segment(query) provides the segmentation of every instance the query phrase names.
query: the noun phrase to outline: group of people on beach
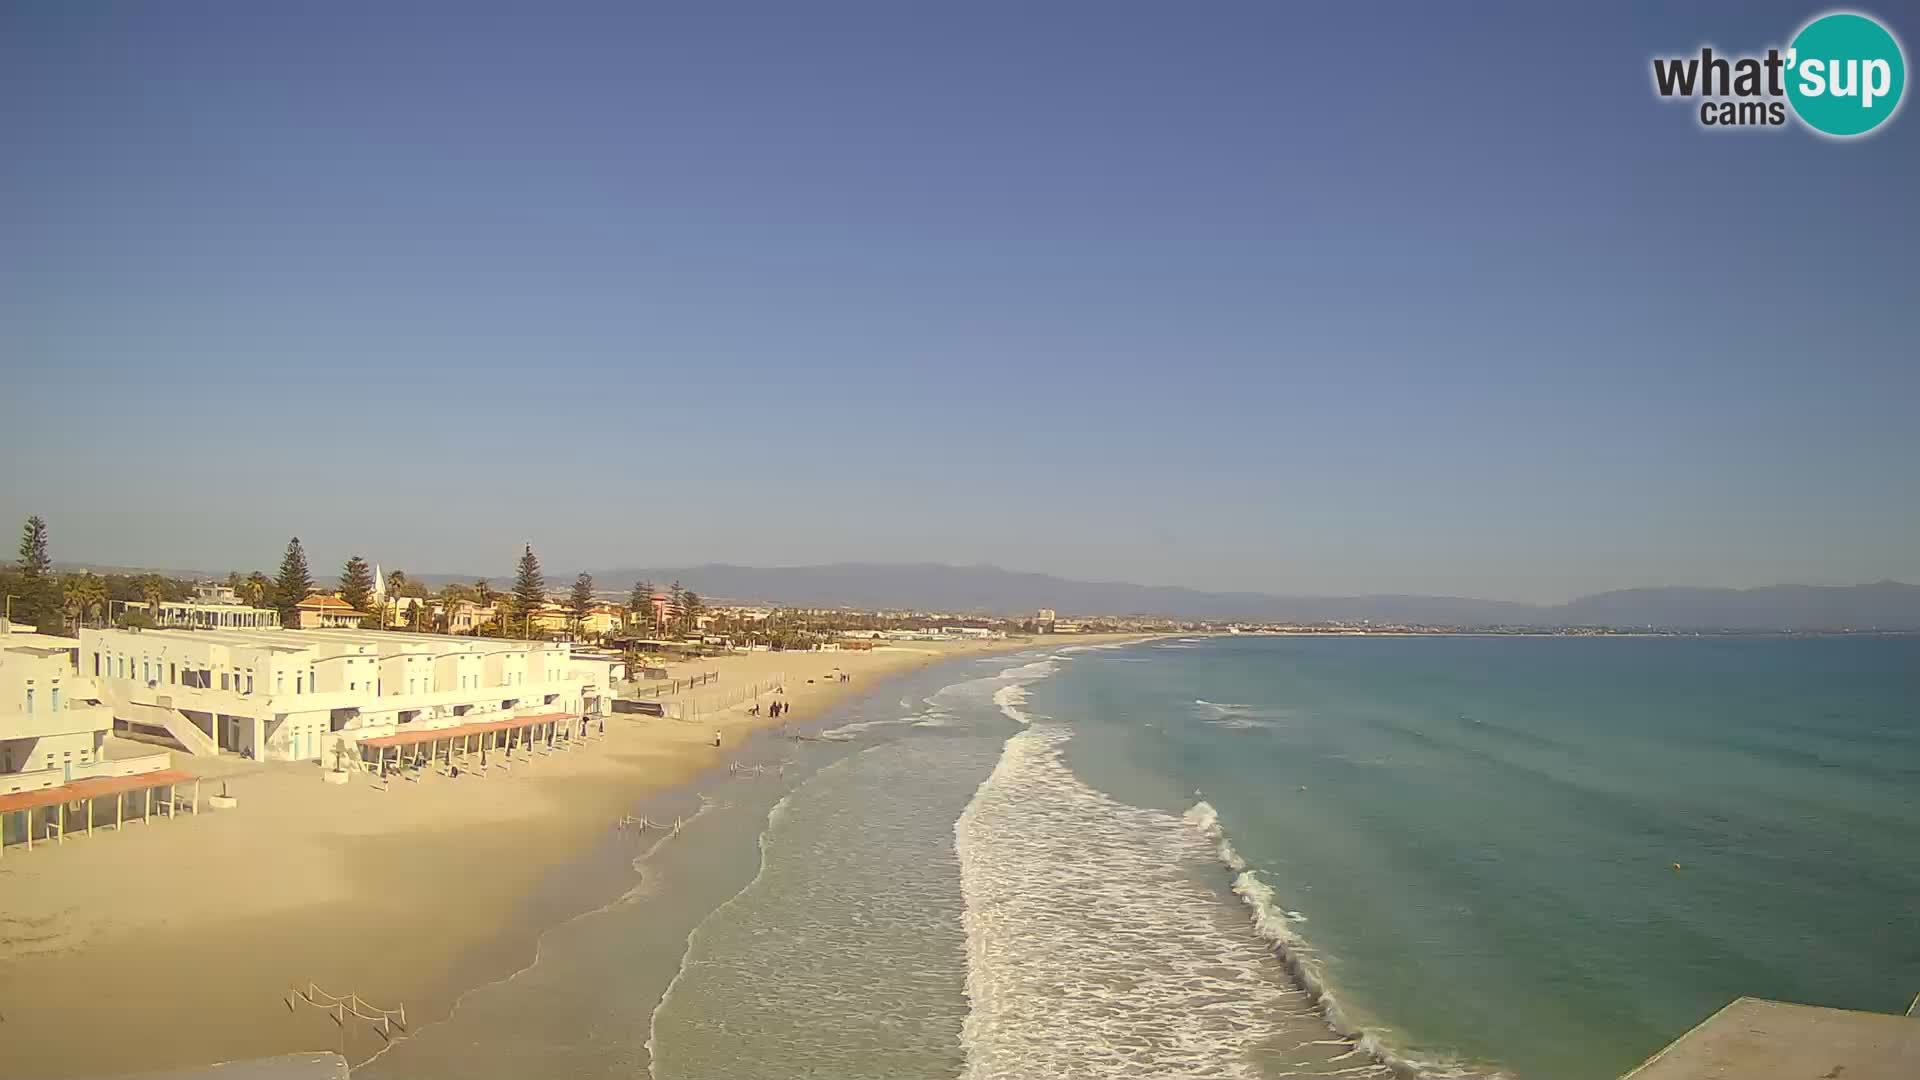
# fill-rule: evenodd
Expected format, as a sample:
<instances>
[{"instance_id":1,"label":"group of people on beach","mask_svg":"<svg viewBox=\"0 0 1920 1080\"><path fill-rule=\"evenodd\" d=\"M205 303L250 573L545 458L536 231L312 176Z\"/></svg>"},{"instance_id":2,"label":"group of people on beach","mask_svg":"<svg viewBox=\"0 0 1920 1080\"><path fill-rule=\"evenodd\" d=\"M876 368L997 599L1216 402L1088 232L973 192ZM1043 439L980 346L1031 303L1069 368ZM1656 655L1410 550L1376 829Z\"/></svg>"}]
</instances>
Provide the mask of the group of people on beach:
<instances>
[{"instance_id":1,"label":"group of people on beach","mask_svg":"<svg viewBox=\"0 0 1920 1080\"><path fill-rule=\"evenodd\" d=\"M790 704L777 700L768 705L767 716L775 718L780 717L790 710ZM756 703L748 709L748 716L760 716L760 705Z\"/></svg>"}]
</instances>

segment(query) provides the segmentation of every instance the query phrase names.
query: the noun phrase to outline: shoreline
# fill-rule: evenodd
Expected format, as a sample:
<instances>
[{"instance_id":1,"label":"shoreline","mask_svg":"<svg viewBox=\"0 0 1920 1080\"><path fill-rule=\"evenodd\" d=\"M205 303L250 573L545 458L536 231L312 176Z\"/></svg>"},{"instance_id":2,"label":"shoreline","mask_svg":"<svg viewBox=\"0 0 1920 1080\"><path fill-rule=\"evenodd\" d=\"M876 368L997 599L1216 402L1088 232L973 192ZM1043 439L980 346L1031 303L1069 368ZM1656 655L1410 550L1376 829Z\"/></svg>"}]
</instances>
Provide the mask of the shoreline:
<instances>
[{"instance_id":1,"label":"shoreline","mask_svg":"<svg viewBox=\"0 0 1920 1080\"><path fill-rule=\"evenodd\" d=\"M445 1020L462 995L531 967L544 933L614 899L637 883L629 842L615 858L616 824L626 814L695 804L736 751L788 721L810 725L880 678L942 662L1046 647L1140 640L1161 635L1122 634L943 643L860 652L740 653L680 666L678 674L718 670L720 681L679 699L721 701L737 688L784 670L791 718L747 717L743 703L701 712L697 723L618 713L606 717L606 737L505 776L432 777L381 792L360 774L345 788L321 783L317 764L175 757L181 766L231 787L240 807L66 843L0 862L0 1007L9 1051L0 1075L98 1076L319 1050L342 1051L357 1067L384 1045L377 1034L347 1040L319 1010L287 1005L288 990L312 982L333 995L353 993L385 1009L405 1005L411 1031ZM93 1038L103 1020L114 1025L114 1040Z\"/></svg>"}]
</instances>

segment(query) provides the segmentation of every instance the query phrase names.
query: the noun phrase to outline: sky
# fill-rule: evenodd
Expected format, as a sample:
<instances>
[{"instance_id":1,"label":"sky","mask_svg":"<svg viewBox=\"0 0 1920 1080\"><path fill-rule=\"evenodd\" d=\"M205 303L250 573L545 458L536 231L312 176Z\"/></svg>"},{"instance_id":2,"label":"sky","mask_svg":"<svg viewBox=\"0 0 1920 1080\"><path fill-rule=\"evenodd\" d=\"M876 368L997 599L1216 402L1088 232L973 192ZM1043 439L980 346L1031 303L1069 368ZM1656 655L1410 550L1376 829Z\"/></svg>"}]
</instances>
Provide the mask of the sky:
<instances>
[{"instance_id":1,"label":"sky","mask_svg":"<svg viewBox=\"0 0 1920 1080\"><path fill-rule=\"evenodd\" d=\"M1713 133L1651 89L1650 57L1781 45L1821 7L1805 5L776 4L18 4L0 7L0 523L45 515L57 561L271 571L294 534L323 574L356 551L393 569L505 576L526 541L550 568L859 561L985 563L1083 578L1292 593L1434 593L1550 602L1621 586L1920 581L1919 117L1908 107L1868 139L1834 142L1798 128ZM1920 12L1879 11L1914 52Z\"/></svg>"}]
</instances>

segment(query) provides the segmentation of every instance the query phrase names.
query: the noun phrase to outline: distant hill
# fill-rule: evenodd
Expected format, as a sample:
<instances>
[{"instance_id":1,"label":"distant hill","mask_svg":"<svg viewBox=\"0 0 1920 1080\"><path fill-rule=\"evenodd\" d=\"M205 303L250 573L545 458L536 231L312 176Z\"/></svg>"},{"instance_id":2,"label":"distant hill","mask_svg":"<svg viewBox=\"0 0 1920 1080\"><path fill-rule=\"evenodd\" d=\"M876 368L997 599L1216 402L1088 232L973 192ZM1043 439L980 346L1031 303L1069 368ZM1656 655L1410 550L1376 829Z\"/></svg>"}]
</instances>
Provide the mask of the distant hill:
<instances>
[{"instance_id":1,"label":"distant hill","mask_svg":"<svg viewBox=\"0 0 1920 1080\"><path fill-rule=\"evenodd\" d=\"M898 608L1014 615L1049 606L1065 614L1154 615L1186 619L1317 622L1361 621L1437 625L1594 626L1761 631L1802 631L1847 629L1920 630L1920 586L1891 581L1851 586L1778 585L1747 589L1679 587L1638 588L1601 593L1558 605L1419 595L1293 596L1084 581L982 565L841 563L824 565L762 568L720 564L680 567L591 569L600 589L623 591L642 578L664 588L677 580L712 600L814 607ZM476 580L474 574L410 574L431 587ZM571 580L573 571L548 574L556 590ZM167 571L171 576L225 577L221 574ZM142 572L139 568L94 567L95 571ZM506 589L510 575L494 576L495 588Z\"/></svg>"},{"instance_id":2,"label":"distant hill","mask_svg":"<svg viewBox=\"0 0 1920 1080\"><path fill-rule=\"evenodd\" d=\"M1629 589L1597 594L1548 609L1565 624L1746 629L1920 629L1920 586L1884 580L1878 583L1836 587L1781 585L1747 589L1724 589L1681 587Z\"/></svg>"},{"instance_id":3,"label":"distant hill","mask_svg":"<svg viewBox=\"0 0 1920 1080\"><path fill-rule=\"evenodd\" d=\"M590 571L604 589L646 578L663 587L676 580L710 598L804 606L846 606L1017 614L1048 606L1064 613L1149 614L1180 618L1225 620L1356 621L1467 625L1595 625L1697 629L1800 630L1855 628L1920 630L1920 586L1892 582L1840 587L1783 585L1741 590L1674 587L1622 590L1549 606L1469 598L1408 595L1294 596L1082 581L984 566L847 563L815 566L762 568L718 564L673 568L610 568Z\"/></svg>"}]
</instances>

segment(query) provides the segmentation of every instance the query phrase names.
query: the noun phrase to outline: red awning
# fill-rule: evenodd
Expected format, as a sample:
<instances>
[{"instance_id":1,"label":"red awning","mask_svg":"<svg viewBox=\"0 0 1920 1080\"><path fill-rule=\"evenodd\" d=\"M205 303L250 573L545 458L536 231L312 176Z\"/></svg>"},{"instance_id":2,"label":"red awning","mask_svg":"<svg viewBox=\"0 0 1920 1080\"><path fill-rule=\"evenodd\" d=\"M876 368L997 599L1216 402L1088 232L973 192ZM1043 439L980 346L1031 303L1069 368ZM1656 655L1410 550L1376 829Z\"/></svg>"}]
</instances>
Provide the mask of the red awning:
<instances>
[{"instance_id":1,"label":"red awning","mask_svg":"<svg viewBox=\"0 0 1920 1080\"><path fill-rule=\"evenodd\" d=\"M397 733L360 740L359 746L380 749L413 745L443 739L453 739L518 728L576 717L575 713L551 713L449 727Z\"/></svg>"},{"instance_id":2,"label":"red awning","mask_svg":"<svg viewBox=\"0 0 1920 1080\"><path fill-rule=\"evenodd\" d=\"M161 770L116 777L88 778L53 787L0 795L0 813L36 809L91 798L159 787L195 780L195 775L179 770Z\"/></svg>"}]
</instances>

